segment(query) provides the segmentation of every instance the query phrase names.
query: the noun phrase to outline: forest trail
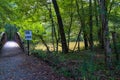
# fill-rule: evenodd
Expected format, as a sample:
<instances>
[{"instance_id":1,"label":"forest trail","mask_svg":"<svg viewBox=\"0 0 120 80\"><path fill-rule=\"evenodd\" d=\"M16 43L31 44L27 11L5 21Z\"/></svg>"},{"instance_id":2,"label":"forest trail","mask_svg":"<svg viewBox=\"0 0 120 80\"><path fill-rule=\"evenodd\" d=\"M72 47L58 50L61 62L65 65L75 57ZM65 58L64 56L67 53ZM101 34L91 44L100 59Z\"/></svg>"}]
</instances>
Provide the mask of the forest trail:
<instances>
[{"instance_id":1,"label":"forest trail","mask_svg":"<svg viewBox=\"0 0 120 80\"><path fill-rule=\"evenodd\" d=\"M22 52L22 51L18 45L17 44L17 43L10 41L6 43L2 49L0 53L0 80L67 80L66 78L62 77L59 76L54 73L50 67L51 66L49 66L45 63L39 59L32 56L28 56Z\"/></svg>"}]
</instances>

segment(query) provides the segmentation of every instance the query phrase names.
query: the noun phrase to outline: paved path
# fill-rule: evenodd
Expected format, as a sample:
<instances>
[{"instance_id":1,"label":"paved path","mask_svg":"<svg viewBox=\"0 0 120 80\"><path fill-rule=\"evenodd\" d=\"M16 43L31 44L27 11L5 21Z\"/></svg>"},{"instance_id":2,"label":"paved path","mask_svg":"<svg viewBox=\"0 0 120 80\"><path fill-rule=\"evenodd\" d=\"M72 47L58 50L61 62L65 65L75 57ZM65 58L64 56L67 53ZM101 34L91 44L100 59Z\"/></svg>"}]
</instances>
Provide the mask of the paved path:
<instances>
[{"instance_id":1,"label":"paved path","mask_svg":"<svg viewBox=\"0 0 120 80\"><path fill-rule=\"evenodd\" d=\"M6 43L2 49L0 55L0 80L68 80L63 77L60 77L56 75L48 65L42 61L34 57L30 56L28 56L24 54L23 53L19 47L15 42L10 41Z\"/></svg>"}]
</instances>

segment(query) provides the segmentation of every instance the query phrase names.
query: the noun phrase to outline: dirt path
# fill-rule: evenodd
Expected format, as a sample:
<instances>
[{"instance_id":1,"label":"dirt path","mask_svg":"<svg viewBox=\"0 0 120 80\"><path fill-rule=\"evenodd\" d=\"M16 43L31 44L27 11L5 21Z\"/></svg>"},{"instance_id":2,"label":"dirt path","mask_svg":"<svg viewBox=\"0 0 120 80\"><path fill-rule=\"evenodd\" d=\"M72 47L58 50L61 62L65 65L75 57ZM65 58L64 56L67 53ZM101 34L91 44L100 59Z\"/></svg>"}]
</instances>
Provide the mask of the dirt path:
<instances>
[{"instance_id":1,"label":"dirt path","mask_svg":"<svg viewBox=\"0 0 120 80\"><path fill-rule=\"evenodd\" d=\"M0 80L68 80L63 77L57 76L47 64L40 60L34 57L30 56L28 56L22 52L18 45L16 43L14 44L10 44L10 42L7 42L3 48L2 49L0 55ZM7 46L9 45L10 47Z\"/></svg>"}]
</instances>

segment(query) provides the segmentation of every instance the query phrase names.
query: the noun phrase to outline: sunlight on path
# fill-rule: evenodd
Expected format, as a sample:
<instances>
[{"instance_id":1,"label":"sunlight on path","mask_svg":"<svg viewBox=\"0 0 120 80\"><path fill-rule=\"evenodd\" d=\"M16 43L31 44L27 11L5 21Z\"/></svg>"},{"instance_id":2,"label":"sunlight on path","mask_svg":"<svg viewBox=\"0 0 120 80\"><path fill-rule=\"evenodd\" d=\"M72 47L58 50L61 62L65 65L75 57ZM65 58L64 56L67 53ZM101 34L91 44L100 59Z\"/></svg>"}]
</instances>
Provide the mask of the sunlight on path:
<instances>
[{"instance_id":1,"label":"sunlight on path","mask_svg":"<svg viewBox=\"0 0 120 80\"><path fill-rule=\"evenodd\" d=\"M22 52L21 49L17 43L13 41L8 41L8 43L7 41L1 50L1 55L0 53L1 58L3 56L6 57L4 56L9 56L18 54Z\"/></svg>"},{"instance_id":2,"label":"sunlight on path","mask_svg":"<svg viewBox=\"0 0 120 80\"><path fill-rule=\"evenodd\" d=\"M19 47L19 46L16 42L12 41L9 41L5 43L4 48L10 48Z\"/></svg>"}]
</instances>

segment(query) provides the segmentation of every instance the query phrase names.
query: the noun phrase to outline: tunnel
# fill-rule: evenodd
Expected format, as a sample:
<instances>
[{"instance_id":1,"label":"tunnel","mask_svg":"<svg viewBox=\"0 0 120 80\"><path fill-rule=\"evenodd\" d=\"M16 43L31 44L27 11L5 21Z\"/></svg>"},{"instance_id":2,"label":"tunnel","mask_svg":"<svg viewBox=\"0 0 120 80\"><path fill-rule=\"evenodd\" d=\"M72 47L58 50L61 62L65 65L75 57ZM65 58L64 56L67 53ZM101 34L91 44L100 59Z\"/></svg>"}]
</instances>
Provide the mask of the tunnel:
<instances>
[{"instance_id":1,"label":"tunnel","mask_svg":"<svg viewBox=\"0 0 120 80\"><path fill-rule=\"evenodd\" d=\"M15 43L19 45L18 46L24 51L24 45L19 32L18 33L19 29L19 28L14 25L8 24L7 23L4 27L4 32L2 32L0 36L1 36L0 39L0 49L3 49L1 48L5 46L5 47L9 46L7 47L13 47Z\"/></svg>"},{"instance_id":2,"label":"tunnel","mask_svg":"<svg viewBox=\"0 0 120 80\"><path fill-rule=\"evenodd\" d=\"M14 33L14 34L13 38L9 38L6 32L4 32L1 34L0 45L0 49L2 49L4 47L8 48L19 47L24 51L24 45L19 33L18 32Z\"/></svg>"}]
</instances>

